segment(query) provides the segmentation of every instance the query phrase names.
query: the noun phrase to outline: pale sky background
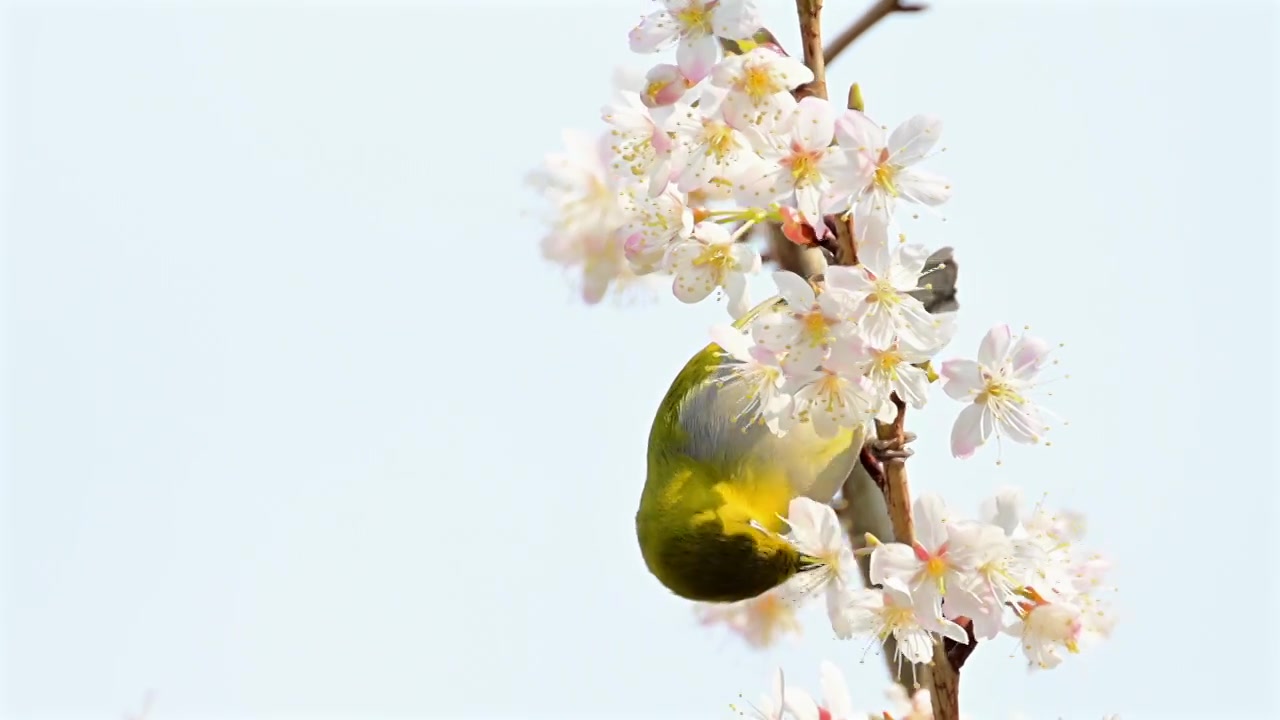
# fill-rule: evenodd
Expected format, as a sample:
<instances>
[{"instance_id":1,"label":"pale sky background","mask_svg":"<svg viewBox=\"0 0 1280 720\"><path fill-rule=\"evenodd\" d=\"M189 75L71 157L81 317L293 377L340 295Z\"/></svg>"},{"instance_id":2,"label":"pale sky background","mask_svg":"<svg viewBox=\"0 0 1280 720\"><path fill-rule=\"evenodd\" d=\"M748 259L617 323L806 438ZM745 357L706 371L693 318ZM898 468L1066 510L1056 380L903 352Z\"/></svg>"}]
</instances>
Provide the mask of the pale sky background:
<instances>
[{"instance_id":1,"label":"pale sky background","mask_svg":"<svg viewBox=\"0 0 1280 720\"><path fill-rule=\"evenodd\" d=\"M696 628L688 607L645 573L632 530L648 427L668 381L725 313L720 305L684 306L662 293L653 303L586 308L538 253L540 202L521 182L570 125L595 132L613 67L657 61L628 53L625 37L649 1L369 3L9 5L2 13L4 371L0 707L8 719L119 718L155 689L154 718L727 718L740 693L756 700L775 664L814 692L821 658L845 667L857 705L879 709L886 675L865 641L834 641L818 608L806 615L806 637L757 653L725 633ZM861 81L873 116L891 125L918 111L942 114L947 152L931 164L957 187L944 222L920 220L914 240L955 247L960 269L960 334L946 356L973 353L984 330L1004 320L1067 344L1051 407L1070 420L1051 448L1008 447L1000 469L992 447L966 463L950 459L945 438L959 406L941 395L910 423L919 434L911 479L967 511L1005 482L1088 515L1090 544L1115 558L1120 622L1114 639L1050 672L1028 676L1012 639L982 645L964 669L963 702L974 718L1274 717L1276 454L1275 8L1268 2L936 2L928 13L889 19L831 68L834 88ZM768 24L795 50L794 3L764 2ZM866 3L826 1L832 35Z\"/></svg>"}]
</instances>

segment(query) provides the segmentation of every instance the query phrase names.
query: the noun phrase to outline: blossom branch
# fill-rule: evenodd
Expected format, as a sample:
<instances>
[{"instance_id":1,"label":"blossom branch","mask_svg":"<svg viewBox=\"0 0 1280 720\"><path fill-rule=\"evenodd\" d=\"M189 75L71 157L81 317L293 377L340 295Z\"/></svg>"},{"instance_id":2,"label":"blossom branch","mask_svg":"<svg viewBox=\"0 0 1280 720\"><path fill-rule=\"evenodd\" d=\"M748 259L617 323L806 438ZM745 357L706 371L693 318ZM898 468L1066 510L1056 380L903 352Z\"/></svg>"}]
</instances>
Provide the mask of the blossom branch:
<instances>
[{"instance_id":1,"label":"blossom branch","mask_svg":"<svg viewBox=\"0 0 1280 720\"><path fill-rule=\"evenodd\" d=\"M881 485L896 542L911 545L915 540L914 524L911 511L911 501L904 458L891 458L884 461L882 478L877 478ZM890 443L890 447L901 448L905 442L905 432L904 428L906 403L895 393L890 397L897 410L895 420L891 423L876 422L878 439Z\"/></svg>"},{"instance_id":2,"label":"blossom branch","mask_svg":"<svg viewBox=\"0 0 1280 720\"><path fill-rule=\"evenodd\" d=\"M837 36L823 51L825 63L830 63L854 41L876 24L890 15L896 13L918 12L926 9L927 5L910 3L905 3L900 0L880 0Z\"/></svg>"},{"instance_id":3,"label":"blossom branch","mask_svg":"<svg viewBox=\"0 0 1280 720\"><path fill-rule=\"evenodd\" d=\"M911 499L904 458L887 458L883 463L883 482L881 486L896 542L911 545L915 544L915 531L911 508ZM940 638L935 642L932 662L927 685L930 689L935 720L959 720L959 671L948 654L945 640ZM906 403L895 393L890 397L897 410L893 423L876 423L878 438L893 448L901 448L905 440L905 423Z\"/></svg>"},{"instance_id":4,"label":"blossom branch","mask_svg":"<svg viewBox=\"0 0 1280 720\"><path fill-rule=\"evenodd\" d=\"M826 98L827 94L825 75L825 61L822 43L821 20L822 0L797 0L804 64L813 72L814 80L796 89L795 95L798 100L811 96Z\"/></svg>"}]
</instances>

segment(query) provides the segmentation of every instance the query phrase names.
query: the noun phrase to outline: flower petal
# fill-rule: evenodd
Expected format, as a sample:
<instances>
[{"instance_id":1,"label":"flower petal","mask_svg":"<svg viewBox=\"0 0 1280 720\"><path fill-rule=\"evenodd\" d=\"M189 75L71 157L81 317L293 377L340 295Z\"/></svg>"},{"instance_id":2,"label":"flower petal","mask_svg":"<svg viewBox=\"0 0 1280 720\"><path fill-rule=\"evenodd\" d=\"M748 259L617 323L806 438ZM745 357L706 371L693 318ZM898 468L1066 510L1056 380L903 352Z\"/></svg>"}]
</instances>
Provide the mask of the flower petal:
<instances>
[{"instance_id":1,"label":"flower petal","mask_svg":"<svg viewBox=\"0 0 1280 720\"><path fill-rule=\"evenodd\" d=\"M817 704L807 692L800 688L794 686L787 689L784 705L786 710L790 712L796 720L818 720L821 716Z\"/></svg>"},{"instance_id":2,"label":"flower petal","mask_svg":"<svg viewBox=\"0 0 1280 720\"><path fill-rule=\"evenodd\" d=\"M740 272L728 272L724 280L724 287L727 300L727 309L731 317L736 320L746 315L751 310L751 302L745 275Z\"/></svg>"},{"instance_id":3,"label":"flower petal","mask_svg":"<svg viewBox=\"0 0 1280 720\"><path fill-rule=\"evenodd\" d=\"M965 407L958 416L953 427L951 435L951 450L954 457L962 459L972 456L975 450L985 442L993 430L994 423L992 415L985 405L974 403Z\"/></svg>"},{"instance_id":4,"label":"flower petal","mask_svg":"<svg viewBox=\"0 0 1280 720\"><path fill-rule=\"evenodd\" d=\"M909 200L929 206L937 206L949 200L952 194L951 182L946 178L930 172L913 169L905 169L898 172L895 177L895 186L902 197Z\"/></svg>"},{"instance_id":5,"label":"flower petal","mask_svg":"<svg viewBox=\"0 0 1280 720\"><path fill-rule=\"evenodd\" d=\"M742 362L749 362L754 359L750 349L755 345L749 335L727 325L717 325L710 329L711 340L732 357Z\"/></svg>"},{"instance_id":6,"label":"flower petal","mask_svg":"<svg viewBox=\"0 0 1280 720\"><path fill-rule=\"evenodd\" d=\"M887 145L890 154L889 163L899 167L911 165L922 160L939 140L942 127L941 117L933 115L920 114L910 118L895 129L890 136Z\"/></svg>"},{"instance_id":7,"label":"flower petal","mask_svg":"<svg viewBox=\"0 0 1280 720\"><path fill-rule=\"evenodd\" d=\"M922 493L915 501L913 511L916 530L916 539L929 553L934 553L947 541L946 510L943 500L936 493Z\"/></svg>"},{"instance_id":8,"label":"flower petal","mask_svg":"<svg viewBox=\"0 0 1280 720\"><path fill-rule=\"evenodd\" d=\"M1050 344L1036 336L1023 335L1014 345L1010 352L1013 375L1018 379L1027 380L1034 376L1041 368L1051 349Z\"/></svg>"},{"instance_id":9,"label":"flower petal","mask_svg":"<svg viewBox=\"0 0 1280 720\"><path fill-rule=\"evenodd\" d=\"M1044 424L1033 405L1008 403L1001 406L999 414L995 414L995 418L1005 435L1011 440L1025 444L1037 444L1044 429Z\"/></svg>"},{"instance_id":10,"label":"flower petal","mask_svg":"<svg viewBox=\"0 0 1280 720\"><path fill-rule=\"evenodd\" d=\"M833 717L843 720L851 719L854 714L852 703L845 678L839 668L829 661L823 661L821 668L821 684L825 706L830 712Z\"/></svg>"},{"instance_id":11,"label":"flower petal","mask_svg":"<svg viewBox=\"0 0 1280 720\"><path fill-rule=\"evenodd\" d=\"M855 151L869 151L874 154L884 147L885 142L883 129L865 114L856 110L847 110L836 119L835 132L840 145L847 149Z\"/></svg>"},{"instance_id":12,"label":"flower petal","mask_svg":"<svg viewBox=\"0 0 1280 720\"><path fill-rule=\"evenodd\" d=\"M758 0L742 0L735 2L720 2L712 11L712 25L713 31L716 36L734 40L749 39L762 25L762 20L758 6Z\"/></svg>"},{"instance_id":13,"label":"flower petal","mask_svg":"<svg viewBox=\"0 0 1280 720\"><path fill-rule=\"evenodd\" d=\"M809 310L816 303L816 297L813 289L808 282L795 273L788 271L778 271L773 273L773 278L781 296L793 311L802 312Z\"/></svg>"},{"instance_id":14,"label":"flower petal","mask_svg":"<svg viewBox=\"0 0 1280 720\"><path fill-rule=\"evenodd\" d=\"M1008 324L999 324L990 329L982 341L978 353L978 362L989 370L996 371L1002 366L1009 350L1012 334Z\"/></svg>"},{"instance_id":15,"label":"flower petal","mask_svg":"<svg viewBox=\"0 0 1280 720\"><path fill-rule=\"evenodd\" d=\"M921 564L910 547L900 543L891 543L875 547L871 555L869 575L872 583L893 587L906 595L910 592L906 583L915 573Z\"/></svg>"},{"instance_id":16,"label":"flower petal","mask_svg":"<svg viewBox=\"0 0 1280 720\"><path fill-rule=\"evenodd\" d=\"M631 51L639 53L652 53L670 46L680 32L680 26L667 11L658 11L644 17L636 27L630 31L628 37Z\"/></svg>"},{"instance_id":17,"label":"flower petal","mask_svg":"<svg viewBox=\"0 0 1280 720\"><path fill-rule=\"evenodd\" d=\"M830 104L826 99L809 95L799 102L792 115L792 131L794 140L804 149L810 151L826 149L832 143L835 121Z\"/></svg>"},{"instance_id":18,"label":"flower petal","mask_svg":"<svg viewBox=\"0 0 1280 720\"><path fill-rule=\"evenodd\" d=\"M719 47L715 37L708 35L696 38L684 37L677 48L677 66L691 85L700 82L708 75L718 59L719 53Z\"/></svg>"},{"instance_id":19,"label":"flower petal","mask_svg":"<svg viewBox=\"0 0 1280 720\"><path fill-rule=\"evenodd\" d=\"M952 359L942 363L939 374L948 381L943 384L943 391L950 397L957 400L970 400L974 394L982 391L985 386L980 365L976 361L965 359Z\"/></svg>"},{"instance_id":20,"label":"flower petal","mask_svg":"<svg viewBox=\"0 0 1280 720\"><path fill-rule=\"evenodd\" d=\"M708 221L704 221L696 224L693 229L692 236L707 244L728 244L732 242L730 233L724 226L714 222Z\"/></svg>"}]
</instances>

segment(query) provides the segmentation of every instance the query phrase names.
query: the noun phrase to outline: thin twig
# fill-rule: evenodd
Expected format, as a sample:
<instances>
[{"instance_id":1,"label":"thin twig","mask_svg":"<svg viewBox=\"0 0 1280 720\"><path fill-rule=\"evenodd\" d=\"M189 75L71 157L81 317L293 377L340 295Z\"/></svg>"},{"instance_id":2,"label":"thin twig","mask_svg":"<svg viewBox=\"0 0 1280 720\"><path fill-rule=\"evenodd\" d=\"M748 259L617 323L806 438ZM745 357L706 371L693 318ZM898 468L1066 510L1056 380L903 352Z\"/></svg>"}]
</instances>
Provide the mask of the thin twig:
<instances>
[{"instance_id":1,"label":"thin twig","mask_svg":"<svg viewBox=\"0 0 1280 720\"><path fill-rule=\"evenodd\" d=\"M812 96L827 98L824 52L822 44L821 15L823 0L796 0L800 26L800 32L804 63L813 72L814 80L797 88L794 94L797 100Z\"/></svg>"},{"instance_id":2,"label":"thin twig","mask_svg":"<svg viewBox=\"0 0 1280 720\"><path fill-rule=\"evenodd\" d=\"M892 14L900 12L918 12L927 8L925 4L905 3L900 0L880 0L849 26L828 45L824 51L824 57L825 63L830 63L855 40L880 21Z\"/></svg>"}]
</instances>

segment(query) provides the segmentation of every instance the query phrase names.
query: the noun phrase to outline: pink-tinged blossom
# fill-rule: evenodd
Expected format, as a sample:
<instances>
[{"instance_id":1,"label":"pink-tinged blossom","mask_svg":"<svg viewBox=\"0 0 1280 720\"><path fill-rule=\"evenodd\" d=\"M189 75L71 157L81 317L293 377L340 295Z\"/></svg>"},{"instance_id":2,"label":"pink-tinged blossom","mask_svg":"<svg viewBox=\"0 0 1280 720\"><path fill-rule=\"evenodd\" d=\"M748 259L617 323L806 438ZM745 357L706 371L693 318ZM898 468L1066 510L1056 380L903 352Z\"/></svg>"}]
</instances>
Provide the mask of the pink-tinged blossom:
<instances>
[{"instance_id":1,"label":"pink-tinged blossom","mask_svg":"<svg viewBox=\"0 0 1280 720\"><path fill-rule=\"evenodd\" d=\"M953 427L951 438L952 454L959 458L968 458L993 435L1026 444L1038 444L1048 428L1041 416L1043 410L1030 399L1030 393L1035 389L1037 377L1051 351L1049 345L1041 339L1026 335L1014 339L1009 325L994 326L986 335L980 345L977 360L953 359L942 364L939 374L946 379L943 389L951 398L972 403L961 411Z\"/></svg>"},{"instance_id":2,"label":"pink-tinged blossom","mask_svg":"<svg viewBox=\"0 0 1280 720\"><path fill-rule=\"evenodd\" d=\"M636 53L651 53L677 45L677 65L685 77L692 83L699 82L710 73L719 56L718 37L734 40L748 39L761 25L755 0L663 0L664 8L645 16L629 34L630 47Z\"/></svg>"},{"instance_id":3,"label":"pink-tinged blossom","mask_svg":"<svg viewBox=\"0 0 1280 720\"><path fill-rule=\"evenodd\" d=\"M865 182L866 170L857 155L840 146L832 146L835 121L834 109L826 99L807 96L797 104L783 125L771 132L749 132L762 162L755 163L743 180L738 194L744 205L764 207L777 203L794 206L820 237L828 232L821 216L836 209L828 207L827 196L844 196Z\"/></svg>"},{"instance_id":4,"label":"pink-tinged blossom","mask_svg":"<svg viewBox=\"0 0 1280 720\"><path fill-rule=\"evenodd\" d=\"M917 115L902 123L886 139L884 130L862 112L852 110L842 116L835 133L842 144L859 149L871 159L872 171L869 181L856 194L855 216L860 219L875 215L885 220L891 217L897 201L901 200L931 206L942 204L951 196L950 182L945 178L913 167L928 157L940 138L941 120L933 115Z\"/></svg>"}]
</instances>

